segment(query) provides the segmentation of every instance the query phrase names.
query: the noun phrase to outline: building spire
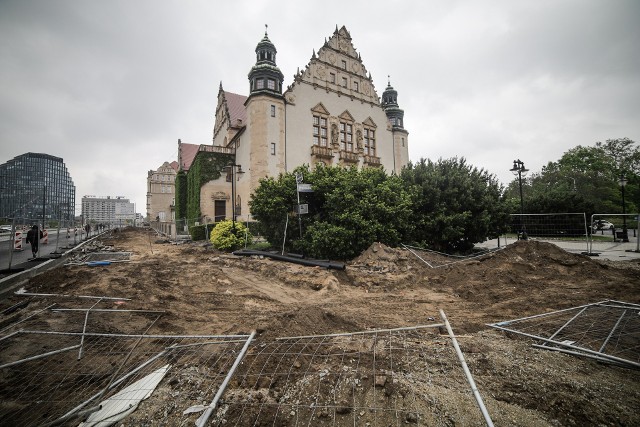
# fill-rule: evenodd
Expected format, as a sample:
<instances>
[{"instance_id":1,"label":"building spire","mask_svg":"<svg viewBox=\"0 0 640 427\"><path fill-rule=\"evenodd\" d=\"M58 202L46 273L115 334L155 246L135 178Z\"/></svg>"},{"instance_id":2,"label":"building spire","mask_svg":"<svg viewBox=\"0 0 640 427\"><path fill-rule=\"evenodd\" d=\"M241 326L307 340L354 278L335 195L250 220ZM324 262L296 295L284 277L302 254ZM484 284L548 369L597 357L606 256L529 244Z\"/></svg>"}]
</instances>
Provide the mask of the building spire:
<instances>
[{"instance_id":1,"label":"building spire","mask_svg":"<svg viewBox=\"0 0 640 427\"><path fill-rule=\"evenodd\" d=\"M282 95L282 90L283 74L277 66L276 61L276 57L277 51L275 45L269 40L268 33L268 24L265 24L265 32L264 36L255 49L256 57L256 62L249 73L250 89L250 94L259 93L267 93L275 95Z\"/></svg>"},{"instance_id":2,"label":"building spire","mask_svg":"<svg viewBox=\"0 0 640 427\"><path fill-rule=\"evenodd\" d=\"M404 112L399 106L397 100L398 92L390 85L390 75L388 75L388 85L382 95L382 101L381 105L391 123L394 128L404 128L403 124L403 120Z\"/></svg>"}]
</instances>

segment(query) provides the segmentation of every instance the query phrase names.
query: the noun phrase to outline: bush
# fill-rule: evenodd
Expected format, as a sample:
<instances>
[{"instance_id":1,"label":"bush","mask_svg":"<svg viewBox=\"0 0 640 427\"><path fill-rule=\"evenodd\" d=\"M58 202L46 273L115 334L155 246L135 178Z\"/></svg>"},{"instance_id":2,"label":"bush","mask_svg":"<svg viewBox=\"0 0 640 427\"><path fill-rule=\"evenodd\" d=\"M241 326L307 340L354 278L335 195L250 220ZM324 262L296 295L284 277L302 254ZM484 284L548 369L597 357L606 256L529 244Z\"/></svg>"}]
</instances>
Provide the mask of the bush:
<instances>
[{"instance_id":1,"label":"bush","mask_svg":"<svg viewBox=\"0 0 640 427\"><path fill-rule=\"evenodd\" d=\"M193 226L189 227L189 232L193 241L208 240L212 231L216 224L208 224L206 225L201 225Z\"/></svg>"},{"instance_id":2,"label":"bush","mask_svg":"<svg viewBox=\"0 0 640 427\"><path fill-rule=\"evenodd\" d=\"M217 223L210 236L210 241L216 249L228 251L238 249L244 246L245 241L252 241L252 235L241 222L235 222L235 231L233 221L228 220Z\"/></svg>"},{"instance_id":3,"label":"bush","mask_svg":"<svg viewBox=\"0 0 640 427\"><path fill-rule=\"evenodd\" d=\"M288 250L302 251L305 255L317 258L348 259L356 256L376 241L391 246L398 245L411 226L411 196L398 176L388 176L382 169L368 168L360 170L356 168L328 167L318 165L312 172L306 167L297 168L293 173L283 174L276 178L262 179L250 202L252 216L258 220L264 237L275 247L281 247L286 233L286 246ZM297 203L295 172L303 174L304 182L312 184L313 193L301 193L301 203L308 204L309 213L298 217L290 214Z\"/></svg>"}]
</instances>

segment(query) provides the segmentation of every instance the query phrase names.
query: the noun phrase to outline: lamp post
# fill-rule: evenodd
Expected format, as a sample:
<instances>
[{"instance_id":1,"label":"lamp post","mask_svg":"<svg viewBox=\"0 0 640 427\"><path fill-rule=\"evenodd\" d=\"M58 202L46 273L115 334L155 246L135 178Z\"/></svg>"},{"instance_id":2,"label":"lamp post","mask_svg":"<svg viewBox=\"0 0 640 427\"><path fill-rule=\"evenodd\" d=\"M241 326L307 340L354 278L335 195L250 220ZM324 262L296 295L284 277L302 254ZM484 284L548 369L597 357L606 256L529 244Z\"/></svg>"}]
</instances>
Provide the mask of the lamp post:
<instances>
[{"instance_id":1,"label":"lamp post","mask_svg":"<svg viewBox=\"0 0 640 427\"><path fill-rule=\"evenodd\" d=\"M236 174L242 174L245 172L241 170L241 165L233 164L227 166L227 171L230 171L232 186L232 229L235 233L236 209ZM237 167L237 172L236 170Z\"/></svg>"},{"instance_id":2,"label":"lamp post","mask_svg":"<svg viewBox=\"0 0 640 427\"><path fill-rule=\"evenodd\" d=\"M520 211L521 215L520 219L521 225L521 229L519 234L518 239L527 240L526 228L525 230L523 215L524 211L522 185L522 176L526 176L526 174L529 170L525 168L524 163L518 159L513 161L513 166L510 170L513 174L518 176L519 185L520 203Z\"/></svg>"},{"instance_id":3,"label":"lamp post","mask_svg":"<svg viewBox=\"0 0 640 427\"><path fill-rule=\"evenodd\" d=\"M629 242L628 238L626 222L626 215L625 192L625 187L627 183L627 181L624 175L621 175L619 180L618 182L621 187L622 203L623 225L623 242Z\"/></svg>"}]
</instances>

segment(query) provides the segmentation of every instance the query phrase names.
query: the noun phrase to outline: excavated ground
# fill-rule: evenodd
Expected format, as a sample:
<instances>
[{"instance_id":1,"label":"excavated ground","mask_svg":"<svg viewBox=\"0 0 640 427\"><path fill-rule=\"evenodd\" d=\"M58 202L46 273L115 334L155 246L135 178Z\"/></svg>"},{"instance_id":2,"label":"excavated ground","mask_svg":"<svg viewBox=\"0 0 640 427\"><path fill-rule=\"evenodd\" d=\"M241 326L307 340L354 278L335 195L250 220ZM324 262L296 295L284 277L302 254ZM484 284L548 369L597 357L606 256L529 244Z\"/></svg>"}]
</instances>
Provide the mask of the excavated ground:
<instances>
[{"instance_id":1,"label":"excavated ground","mask_svg":"<svg viewBox=\"0 0 640 427\"><path fill-rule=\"evenodd\" d=\"M557 425L601 425L624 426L640 425L640 371L602 364L593 360L532 348L531 341L488 328L486 324L610 299L640 304L640 263L602 262L580 255L571 254L551 244L531 241L515 243L500 251L469 261L432 269L408 251L374 244L340 271L298 265L253 257L236 257L196 243L178 245L160 242L150 231L129 229L102 238L102 243L132 253L131 261L96 267L63 266L31 279L24 289L40 293L130 297L127 308L168 311L152 330L159 334L239 334L257 330L257 342L272 342L276 337L326 334L427 324L439 319L438 309L443 309L453 326L474 378L496 425L540 426ZM170 402L148 399L144 411L137 411L119 425L184 425L156 409ZM444 413L430 421L407 415L400 424L437 425L482 425L477 416L469 420ZM50 298L37 298L23 309L1 318L3 328L52 303ZM328 417L321 412L303 422L308 425L354 425L353 414L346 413L342 423L340 410ZM468 384L445 382L438 389L438 401L456 405L455 399ZM402 384L401 395L426 396L425 384L408 381ZM228 392L229 400L246 398L256 390L243 390L236 381ZM379 405L389 404L400 392L389 384ZM439 255L422 253L431 266L451 261ZM380 417L366 425L399 425L396 419ZM25 297L13 296L0 302L0 310L11 306ZM234 425L233 411L215 419L220 424ZM277 425L303 425L299 418L279 418ZM434 341L443 347L452 345L435 331ZM282 390L258 390L266 396ZM340 371L340 365L326 369ZM458 362L451 359L451 369Z\"/></svg>"}]
</instances>

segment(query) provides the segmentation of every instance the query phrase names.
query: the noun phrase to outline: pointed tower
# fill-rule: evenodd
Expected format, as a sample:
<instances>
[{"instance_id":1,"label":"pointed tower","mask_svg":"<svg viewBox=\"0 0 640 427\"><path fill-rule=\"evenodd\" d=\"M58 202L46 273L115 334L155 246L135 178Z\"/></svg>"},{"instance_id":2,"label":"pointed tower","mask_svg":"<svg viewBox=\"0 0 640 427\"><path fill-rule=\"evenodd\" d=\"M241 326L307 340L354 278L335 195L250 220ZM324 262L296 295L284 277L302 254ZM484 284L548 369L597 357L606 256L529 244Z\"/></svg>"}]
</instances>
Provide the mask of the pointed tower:
<instances>
[{"instance_id":1,"label":"pointed tower","mask_svg":"<svg viewBox=\"0 0 640 427\"><path fill-rule=\"evenodd\" d=\"M284 78L282 73L276 64L276 55L277 51L275 47L268 37L266 29L265 34L262 40L258 44L255 49L256 55L256 63L249 72L250 90L250 97L259 94L264 94L281 97L282 91L282 85Z\"/></svg>"},{"instance_id":2,"label":"pointed tower","mask_svg":"<svg viewBox=\"0 0 640 427\"><path fill-rule=\"evenodd\" d=\"M282 94L282 85L284 77L276 63L276 48L269 38L266 29L264 36L256 47L256 62L249 72L250 92L244 104L246 111L246 126L244 133L240 135L236 145L236 163L242 167L244 174L238 181L239 194L250 195L259 185L259 180L269 176L277 176L285 170L284 160L285 138L285 100ZM248 197L244 197L243 204L248 203Z\"/></svg>"},{"instance_id":3,"label":"pointed tower","mask_svg":"<svg viewBox=\"0 0 640 427\"><path fill-rule=\"evenodd\" d=\"M389 76L388 85L382 95L382 100L381 105L391 125L393 137L394 165L394 172L399 173L403 165L407 164L409 160L408 153L408 133L404 128L404 111L399 106L397 100L398 93L391 85Z\"/></svg>"}]
</instances>

